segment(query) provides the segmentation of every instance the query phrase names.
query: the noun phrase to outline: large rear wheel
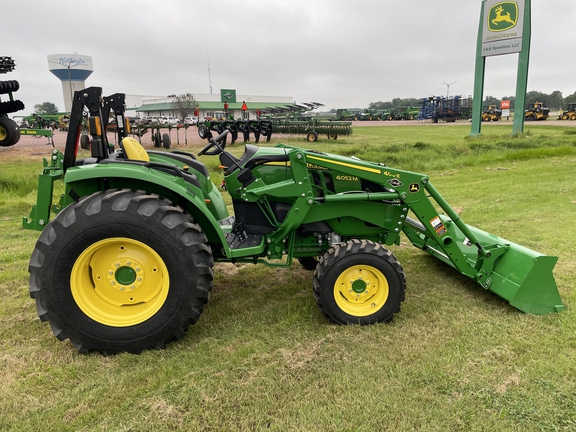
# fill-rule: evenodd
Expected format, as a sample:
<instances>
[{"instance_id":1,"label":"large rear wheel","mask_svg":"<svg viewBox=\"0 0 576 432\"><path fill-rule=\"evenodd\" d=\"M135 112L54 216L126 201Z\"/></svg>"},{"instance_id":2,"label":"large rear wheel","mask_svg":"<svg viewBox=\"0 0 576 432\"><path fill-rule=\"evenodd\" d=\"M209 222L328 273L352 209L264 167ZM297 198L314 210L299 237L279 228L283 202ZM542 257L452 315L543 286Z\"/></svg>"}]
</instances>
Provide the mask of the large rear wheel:
<instances>
[{"instance_id":1,"label":"large rear wheel","mask_svg":"<svg viewBox=\"0 0 576 432\"><path fill-rule=\"evenodd\" d=\"M20 131L18 125L12 120L6 117L0 116L0 146L5 147L11 146L15 144L19 141L20 137Z\"/></svg>"},{"instance_id":2,"label":"large rear wheel","mask_svg":"<svg viewBox=\"0 0 576 432\"><path fill-rule=\"evenodd\" d=\"M390 321L395 313L400 310L400 306L405 297L406 282L404 273L397 259L385 248L381 244L370 241L354 239L330 249L320 260L314 275L314 295L318 306L326 317L339 324L359 324L363 325Z\"/></svg>"},{"instance_id":3,"label":"large rear wheel","mask_svg":"<svg viewBox=\"0 0 576 432\"><path fill-rule=\"evenodd\" d=\"M69 339L79 352L97 351L109 354L124 352L137 353L150 348L162 348L168 342L182 337L188 328L197 321L208 299L213 279L213 258L204 233L181 208L172 206L171 201L140 191L123 190L96 193L66 208L43 230L30 259L30 296L36 299L38 314L42 321L49 321L55 336L61 340Z\"/></svg>"}]
</instances>

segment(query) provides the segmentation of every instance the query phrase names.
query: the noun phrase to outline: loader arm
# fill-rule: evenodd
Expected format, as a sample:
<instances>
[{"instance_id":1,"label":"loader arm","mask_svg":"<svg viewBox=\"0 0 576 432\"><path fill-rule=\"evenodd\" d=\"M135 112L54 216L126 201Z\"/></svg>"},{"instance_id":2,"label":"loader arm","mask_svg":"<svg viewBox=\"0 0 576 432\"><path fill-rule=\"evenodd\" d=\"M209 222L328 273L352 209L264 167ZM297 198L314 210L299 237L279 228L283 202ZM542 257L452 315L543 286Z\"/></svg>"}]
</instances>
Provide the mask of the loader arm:
<instances>
[{"instance_id":1,"label":"loader arm","mask_svg":"<svg viewBox=\"0 0 576 432\"><path fill-rule=\"evenodd\" d=\"M340 194L327 195L306 200L305 206L311 207L337 201L351 203L369 201L395 203L390 205L401 207L401 211L396 212L388 224L389 229L385 243L389 244L396 233L403 232L412 244L451 266L464 275L474 280L481 286L509 301L511 305L527 313L540 314L562 311L565 307L562 302L552 272L557 258L544 255L502 238L466 224L451 207L431 183L426 175L395 169L381 164L335 155L328 155L309 151L304 153L307 165L337 171L345 176L359 177L386 187L386 192L369 193L362 191ZM417 217L413 220L406 215L409 210ZM311 190L306 196L312 196Z\"/></svg>"}]
</instances>

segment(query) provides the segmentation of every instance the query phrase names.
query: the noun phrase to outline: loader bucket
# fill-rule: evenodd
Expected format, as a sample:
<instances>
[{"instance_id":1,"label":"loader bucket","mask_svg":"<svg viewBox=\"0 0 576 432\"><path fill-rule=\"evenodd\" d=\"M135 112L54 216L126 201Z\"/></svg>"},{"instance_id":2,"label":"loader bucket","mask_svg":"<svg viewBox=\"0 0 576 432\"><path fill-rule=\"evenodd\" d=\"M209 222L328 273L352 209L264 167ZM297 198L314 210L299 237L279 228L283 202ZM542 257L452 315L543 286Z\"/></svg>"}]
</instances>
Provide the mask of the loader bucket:
<instances>
[{"instance_id":1,"label":"loader bucket","mask_svg":"<svg viewBox=\"0 0 576 432\"><path fill-rule=\"evenodd\" d=\"M557 261L557 257L547 256L471 226L466 226L474 234L481 245L489 249L495 245L503 246L506 250L495 262L492 272L489 276L490 282L487 288L510 303L514 307L524 312L538 315L555 312L565 311L552 271Z\"/></svg>"}]
</instances>

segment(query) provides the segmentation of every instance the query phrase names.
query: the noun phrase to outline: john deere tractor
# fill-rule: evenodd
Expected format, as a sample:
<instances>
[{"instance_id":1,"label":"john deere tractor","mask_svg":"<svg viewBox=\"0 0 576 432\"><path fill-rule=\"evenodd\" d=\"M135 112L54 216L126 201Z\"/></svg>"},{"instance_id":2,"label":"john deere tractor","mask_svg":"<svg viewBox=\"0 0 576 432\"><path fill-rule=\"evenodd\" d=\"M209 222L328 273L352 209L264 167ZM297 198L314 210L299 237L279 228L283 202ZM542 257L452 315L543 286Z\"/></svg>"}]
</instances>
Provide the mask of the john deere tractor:
<instances>
[{"instance_id":1,"label":"john deere tractor","mask_svg":"<svg viewBox=\"0 0 576 432\"><path fill-rule=\"evenodd\" d=\"M75 93L64 154L55 148L39 177L37 203L23 223L24 227L42 230L29 262L30 294L35 300L40 318L49 322L58 340L69 339L79 352L98 351L103 353L132 352L164 347L167 342L183 337L188 328L200 318L212 288L215 262L258 263L273 267L288 267L296 260L315 273L311 277L312 292L321 314L334 323L363 325L391 321L405 299L406 280L403 268L390 249L401 242L402 233L409 243L442 261L524 312L542 314L564 310L552 273L557 258L544 255L466 224L441 196L426 174L400 170L381 163L285 145L266 147L247 144L240 158L226 150L226 130L209 141L197 154L218 157L235 214L230 215L219 189L212 183L206 166L191 153L146 150L129 135L125 125L123 93L102 98L101 88L92 87ZM91 156L77 159L83 110L88 111ZM118 149L107 141L105 132L110 110L117 119ZM57 203L52 203L55 181L63 181L63 194Z\"/></svg>"}]
</instances>

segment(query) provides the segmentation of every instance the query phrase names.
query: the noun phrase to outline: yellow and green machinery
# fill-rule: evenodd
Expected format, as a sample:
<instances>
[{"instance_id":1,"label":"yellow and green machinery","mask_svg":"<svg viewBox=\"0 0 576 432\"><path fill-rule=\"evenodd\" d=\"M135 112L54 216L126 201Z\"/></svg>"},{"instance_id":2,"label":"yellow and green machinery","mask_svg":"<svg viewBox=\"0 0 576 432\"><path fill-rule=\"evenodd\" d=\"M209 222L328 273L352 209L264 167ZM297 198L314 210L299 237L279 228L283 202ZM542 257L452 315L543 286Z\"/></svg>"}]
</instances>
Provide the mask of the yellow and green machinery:
<instances>
[{"instance_id":1,"label":"yellow and green machinery","mask_svg":"<svg viewBox=\"0 0 576 432\"><path fill-rule=\"evenodd\" d=\"M226 150L226 130L211 139L198 155L218 157L224 173L225 193L213 184L206 165L190 153L146 150L126 133L123 94L102 97L100 88L92 87L75 93L65 151L53 150L38 181L37 202L22 226L41 231L29 261L30 291L41 320L49 322L57 339L70 341L79 352L137 352L164 347L166 343L183 337L205 309L213 283L215 262L263 264L272 267L288 267L297 259L304 268L312 270L311 291L320 311L330 322L363 325L391 321L405 299L406 277L403 268L391 250L405 241L434 257L524 312L538 315L565 310L552 273L556 259L466 224L441 195L428 175L390 167L383 163L281 144L268 148L247 143L240 157ZM77 159L83 110L89 112L90 156ZM117 120L118 149L108 142L105 132L110 111ZM52 202L56 182L63 182L61 200ZM226 201L234 208L230 215Z\"/></svg>"},{"instance_id":2,"label":"yellow and green machinery","mask_svg":"<svg viewBox=\"0 0 576 432\"><path fill-rule=\"evenodd\" d=\"M564 120L576 120L576 103L569 103L566 109L559 113L559 119Z\"/></svg>"},{"instance_id":3,"label":"yellow and green machinery","mask_svg":"<svg viewBox=\"0 0 576 432\"><path fill-rule=\"evenodd\" d=\"M542 102L537 101L528 105L525 111L525 120L536 120L534 121L546 120L549 116L549 108L545 106Z\"/></svg>"}]
</instances>

